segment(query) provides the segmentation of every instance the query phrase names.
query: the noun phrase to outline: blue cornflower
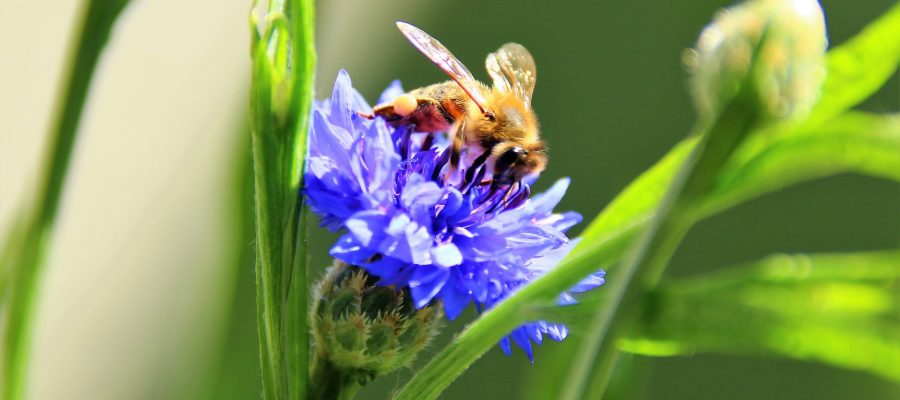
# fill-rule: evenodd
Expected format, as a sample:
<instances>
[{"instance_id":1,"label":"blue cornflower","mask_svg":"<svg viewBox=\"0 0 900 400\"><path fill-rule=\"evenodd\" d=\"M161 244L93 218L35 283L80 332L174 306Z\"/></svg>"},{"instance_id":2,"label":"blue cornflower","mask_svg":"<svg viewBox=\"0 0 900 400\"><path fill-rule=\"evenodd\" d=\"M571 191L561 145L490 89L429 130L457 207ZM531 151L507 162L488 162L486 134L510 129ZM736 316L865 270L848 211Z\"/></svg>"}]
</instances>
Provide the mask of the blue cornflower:
<instances>
[{"instance_id":1,"label":"blue cornflower","mask_svg":"<svg viewBox=\"0 0 900 400\"><path fill-rule=\"evenodd\" d=\"M568 179L561 179L545 193L529 198L531 188L523 182L499 187L481 183L488 170L483 161L464 162L457 172L449 167L450 152L444 140L434 145L410 127L392 128L382 118L368 119L358 113L371 114L372 109L352 86L346 71L340 71L331 99L313 104L304 192L312 209L321 216L322 225L333 231L345 231L329 252L334 258L362 267L380 279L378 284L409 288L416 308L424 307L437 299L441 300L447 317L454 320L471 302L481 311L492 307L518 288L539 277L555 266L575 245L564 233L582 219L576 212L554 213L553 209L563 197L569 183ZM544 334L559 342L569 333L565 325L539 321L520 326L499 343L504 352L511 354L510 339L523 349L533 362L531 341L541 344ZM605 272L599 271L572 288L569 292L582 292L603 284ZM387 102L404 92L396 80L382 95L379 102ZM559 297L559 304L570 304L575 301L568 292Z\"/></svg>"}]
</instances>

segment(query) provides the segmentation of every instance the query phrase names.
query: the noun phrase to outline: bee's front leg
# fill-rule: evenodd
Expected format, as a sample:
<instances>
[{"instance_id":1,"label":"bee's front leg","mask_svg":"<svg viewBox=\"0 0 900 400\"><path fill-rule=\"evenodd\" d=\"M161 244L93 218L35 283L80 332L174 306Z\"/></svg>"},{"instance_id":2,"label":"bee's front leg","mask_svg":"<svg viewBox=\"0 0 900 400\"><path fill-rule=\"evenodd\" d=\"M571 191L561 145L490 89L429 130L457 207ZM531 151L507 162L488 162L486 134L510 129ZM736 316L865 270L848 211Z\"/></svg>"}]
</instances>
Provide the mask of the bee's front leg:
<instances>
[{"instance_id":1,"label":"bee's front leg","mask_svg":"<svg viewBox=\"0 0 900 400\"><path fill-rule=\"evenodd\" d=\"M392 104L388 103L389 104L384 104L378 105L373 108L373 112L370 117L364 114L357 112L361 115L370 119L374 119L375 116L380 116L389 122L394 122L402 120L402 116L395 112Z\"/></svg>"},{"instance_id":2,"label":"bee's front leg","mask_svg":"<svg viewBox=\"0 0 900 400\"><path fill-rule=\"evenodd\" d=\"M408 93L399 96L393 101L375 106L373 110L373 116L380 116L389 122L396 122L411 116L421 105L420 103L429 103L429 99L419 99Z\"/></svg>"},{"instance_id":3,"label":"bee's front leg","mask_svg":"<svg viewBox=\"0 0 900 400\"><path fill-rule=\"evenodd\" d=\"M460 119L452 125L449 133L452 140L450 158L451 172L458 170L461 158L462 149L466 141L465 132L465 119Z\"/></svg>"}]
</instances>

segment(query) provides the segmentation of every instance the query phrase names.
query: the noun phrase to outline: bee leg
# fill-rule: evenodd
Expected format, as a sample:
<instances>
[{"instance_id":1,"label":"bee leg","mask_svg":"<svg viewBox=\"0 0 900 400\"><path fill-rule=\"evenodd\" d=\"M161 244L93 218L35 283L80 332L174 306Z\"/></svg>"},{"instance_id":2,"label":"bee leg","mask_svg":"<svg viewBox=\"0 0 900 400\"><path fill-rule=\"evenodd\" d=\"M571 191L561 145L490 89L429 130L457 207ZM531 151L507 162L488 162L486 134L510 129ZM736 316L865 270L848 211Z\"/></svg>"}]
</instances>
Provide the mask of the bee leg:
<instances>
[{"instance_id":1,"label":"bee leg","mask_svg":"<svg viewBox=\"0 0 900 400\"><path fill-rule=\"evenodd\" d=\"M509 185L507 189L505 195L504 193L502 204L507 205L510 195L519 191L521 185L520 181L514 181L513 183ZM512 189L515 188L515 190Z\"/></svg>"},{"instance_id":2,"label":"bee leg","mask_svg":"<svg viewBox=\"0 0 900 400\"><path fill-rule=\"evenodd\" d=\"M369 114L357 111L356 114L363 118L371 120L375 118L375 115L373 114Z\"/></svg>"},{"instance_id":3,"label":"bee leg","mask_svg":"<svg viewBox=\"0 0 900 400\"><path fill-rule=\"evenodd\" d=\"M452 140L450 158L450 173L458 170L460 163L462 150L465 143L465 120L460 120L451 126L450 132Z\"/></svg>"},{"instance_id":4,"label":"bee leg","mask_svg":"<svg viewBox=\"0 0 900 400\"><path fill-rule=\"evenodd\" d=\"M489 195L492 195L497 192L501 185L500 185L496 179L492 179L490 182L490 188Z\"/></svg>"},{"instance_id":5,"label":"bee leg","mask_svg":"<svg viewBox=\"0 0 900 400\"><path fill-rule=\"evenodd\" d=\"M365 116L370 119L374 119L375 116L379 116L383 118L388 122L393 124L398 123L404 118L400 115L394 110L394 106L391 104L385 104L383 105L378 105L373 108L373 112L371 117Z\"/></svg>"},{"instance_id":6,"label":"bee leg","mask_svg":"<svg viewBox=\"0 0 900 400\"><path fill-rule=\"evenodd\" d=\"M485 163L491 152L490 150L486 150L484 153L474 160L474 162L469 167L466 172L464 181L462 183L462 188L465 189L475 184L474 182L475 176L478 171Z\"/></svg>"}]
</instances>

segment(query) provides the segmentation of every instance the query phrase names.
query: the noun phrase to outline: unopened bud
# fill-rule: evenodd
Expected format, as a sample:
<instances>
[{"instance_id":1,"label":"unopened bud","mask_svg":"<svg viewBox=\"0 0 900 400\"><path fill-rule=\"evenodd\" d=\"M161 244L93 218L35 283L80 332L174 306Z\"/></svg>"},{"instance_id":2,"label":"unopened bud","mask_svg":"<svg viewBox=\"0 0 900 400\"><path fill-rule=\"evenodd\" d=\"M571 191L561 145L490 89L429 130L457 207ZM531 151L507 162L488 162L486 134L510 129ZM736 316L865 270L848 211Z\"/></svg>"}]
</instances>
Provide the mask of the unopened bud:
<instances>
[{"instance_id":1,"label":"unopened bud","mask_svg":"<svg viewBox=\"0 0 900 400\"><path fill-rule=\"evenodd\" d=\"M765 114L775 118L786 118L804 115L816 101L825 74L824 55L827 44L823 11L816 0L751 0L719 12L711 24L702 31L695 49L685 52L685 63L692 72L692 87L696 104L702 115L715 115L735 94L750 72L755 73L751 80Z\"/></svg>"},{"instance_id":2,"label":"unopened bud","mask_svg":"<svg viewBox=\"0 0 900 400\"><path fill-rule=\"evenodd\" d=\"M437 333L441 314L441 305L431 305L417 310L413 305L409 290L377 285L377 279L360 268L336 261L317 286L311 317L317 358L357 384L362 385L375 378L411 363L418 352L422 350Z\"/></svg>"}]
</instances>

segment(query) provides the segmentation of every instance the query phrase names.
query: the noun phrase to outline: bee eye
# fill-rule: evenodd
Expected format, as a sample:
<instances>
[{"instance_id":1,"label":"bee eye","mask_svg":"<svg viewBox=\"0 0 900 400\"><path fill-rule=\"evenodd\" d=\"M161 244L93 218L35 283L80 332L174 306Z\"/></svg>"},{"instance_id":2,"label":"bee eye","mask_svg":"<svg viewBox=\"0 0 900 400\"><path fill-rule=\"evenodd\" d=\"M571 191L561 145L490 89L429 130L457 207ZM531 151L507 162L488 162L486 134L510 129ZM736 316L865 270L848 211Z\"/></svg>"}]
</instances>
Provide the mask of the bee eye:
<instances>
[{"instance_id":1,"label":"bee eye","mask_svg":"<svg viewBox=\"0 0 900 400\"><path fill-rule=\"evenodd\" d=\"M496 119L496 117L494 113L490 111L485 111L483 115L484 115L484 117L490 121L495 121Z\"/></svg>"}]
</instances>

